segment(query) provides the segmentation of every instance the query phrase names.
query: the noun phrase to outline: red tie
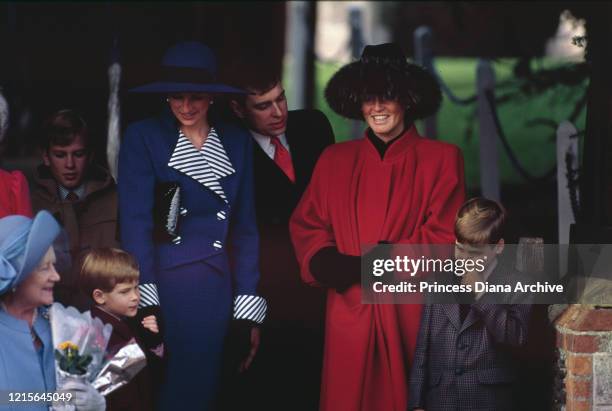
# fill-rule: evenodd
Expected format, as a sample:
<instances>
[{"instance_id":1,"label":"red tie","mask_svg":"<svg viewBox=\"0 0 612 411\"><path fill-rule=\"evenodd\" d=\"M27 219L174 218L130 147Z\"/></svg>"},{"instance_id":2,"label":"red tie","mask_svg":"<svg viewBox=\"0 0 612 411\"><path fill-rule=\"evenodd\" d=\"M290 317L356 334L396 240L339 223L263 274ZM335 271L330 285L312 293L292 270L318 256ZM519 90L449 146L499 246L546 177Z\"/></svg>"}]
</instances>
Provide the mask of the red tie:
<instances>
[{"instance_id":1,"label":"red tie","mask_svg":"<svg viewBox=\"0 0 612 411\"><path fill-rule=\"evenodd\" d=\"M275 162L293 183L295 183L295 176L294 169L292 163L290 154L287 149L283 146L278 137L271 137L271 142L275 148L274 160Z\"/></svg>"}]
</instances>

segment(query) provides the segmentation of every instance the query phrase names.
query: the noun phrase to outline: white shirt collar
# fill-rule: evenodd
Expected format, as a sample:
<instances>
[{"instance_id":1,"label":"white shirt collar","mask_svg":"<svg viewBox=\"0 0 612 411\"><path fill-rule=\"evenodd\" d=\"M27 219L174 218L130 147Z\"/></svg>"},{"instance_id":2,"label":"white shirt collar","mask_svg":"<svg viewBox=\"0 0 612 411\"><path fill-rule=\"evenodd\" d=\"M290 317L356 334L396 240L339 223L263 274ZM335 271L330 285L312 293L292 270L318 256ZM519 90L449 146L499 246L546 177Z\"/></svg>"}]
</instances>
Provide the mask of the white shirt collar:
<instances>
[{"instance_id":1,"label":"white shirt collar","mask_svg":"<svg viewBox=\"0 0 612 411\"><path fill-rule=\"evenodd\" d=\"M250 130L252 136L269 158L273 159L275 152L275 146L271 143L271 139L269 136L265 136L254 131ZM282 145L286 148L289 153L291 153L285 134L284 133L277 137Z\"/></svg>"}]
</instances>

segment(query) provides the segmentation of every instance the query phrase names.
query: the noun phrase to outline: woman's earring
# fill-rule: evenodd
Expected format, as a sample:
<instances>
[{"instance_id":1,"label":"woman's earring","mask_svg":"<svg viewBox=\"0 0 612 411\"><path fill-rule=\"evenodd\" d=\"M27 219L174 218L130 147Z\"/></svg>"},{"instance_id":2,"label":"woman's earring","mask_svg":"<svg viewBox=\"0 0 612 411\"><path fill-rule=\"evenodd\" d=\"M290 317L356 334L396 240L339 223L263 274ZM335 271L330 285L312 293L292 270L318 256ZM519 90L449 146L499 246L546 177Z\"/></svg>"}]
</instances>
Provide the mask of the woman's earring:
<instances>
[{"instance_id":1,"label":"woman's earring","mask_svg":"<svg viewBox=\"0 0 612 411\"><path fill-rule=\"evenodd\" d=\"M166 102L169 102L169 98L166 98Z\"/></svg>"},{"instance_id":2,"label":"woman's earring","mask_svg":"<svg viewBox=\"0 0 612 411\"><path fill-rule=\"evenodd\" d=\"M210 103L208 103L212 105L214 102L214 100L210 100Z\"/></svg>"}]
</instances>

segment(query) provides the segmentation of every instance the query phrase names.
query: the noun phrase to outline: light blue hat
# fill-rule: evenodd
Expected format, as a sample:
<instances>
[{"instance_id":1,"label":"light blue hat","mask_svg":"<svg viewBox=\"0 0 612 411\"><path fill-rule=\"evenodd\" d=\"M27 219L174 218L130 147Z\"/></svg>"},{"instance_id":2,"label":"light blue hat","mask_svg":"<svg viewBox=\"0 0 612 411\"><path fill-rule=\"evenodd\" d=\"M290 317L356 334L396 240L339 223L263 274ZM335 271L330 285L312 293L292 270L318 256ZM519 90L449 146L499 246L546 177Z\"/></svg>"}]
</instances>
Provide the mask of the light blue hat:
<instances>
[{"instance_id":1,"label":"light blue hat","mask_svg":"<svg viewBox=\"0 0 612 411\"><path fill-rule=\"evenodd\" d=\"M17 286L36 268L60 232L60 226L49 212L42 210L33 219L17 215L8 216L0 219L0 295Z\"/></svg>"}]
</instances>

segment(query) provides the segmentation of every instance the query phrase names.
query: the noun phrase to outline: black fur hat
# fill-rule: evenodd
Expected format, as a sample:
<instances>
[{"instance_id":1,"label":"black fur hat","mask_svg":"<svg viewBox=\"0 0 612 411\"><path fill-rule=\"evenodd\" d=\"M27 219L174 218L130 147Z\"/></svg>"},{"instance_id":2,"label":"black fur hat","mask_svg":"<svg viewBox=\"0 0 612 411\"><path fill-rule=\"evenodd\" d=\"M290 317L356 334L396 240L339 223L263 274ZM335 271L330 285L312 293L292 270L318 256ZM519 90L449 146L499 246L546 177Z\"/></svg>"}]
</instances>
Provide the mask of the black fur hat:
<instances>
[{"instance_id":1,"label":"black fur hat","mask_svg":"<svg viewBox=\"0 0 612 411\"><path fill-rule=\"evenodd\" d=\"M408 63L400 47L394 43L366 46L359 61L350 63L341 68L332 76L325 89L325 97L330 107L340 115L352 119L363 120L361 108L362 101L366 98L375 97L399 101L406 109L408 115L414 120L428 117L438 110L442 98L439 84L434 76L418 65Z\"/></svg>"}]
</instances>

